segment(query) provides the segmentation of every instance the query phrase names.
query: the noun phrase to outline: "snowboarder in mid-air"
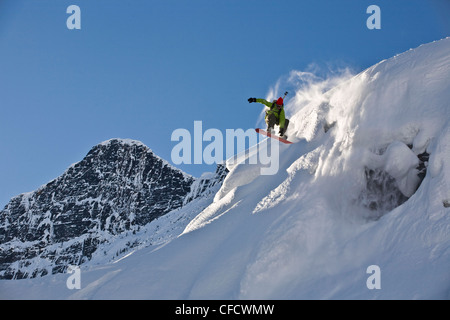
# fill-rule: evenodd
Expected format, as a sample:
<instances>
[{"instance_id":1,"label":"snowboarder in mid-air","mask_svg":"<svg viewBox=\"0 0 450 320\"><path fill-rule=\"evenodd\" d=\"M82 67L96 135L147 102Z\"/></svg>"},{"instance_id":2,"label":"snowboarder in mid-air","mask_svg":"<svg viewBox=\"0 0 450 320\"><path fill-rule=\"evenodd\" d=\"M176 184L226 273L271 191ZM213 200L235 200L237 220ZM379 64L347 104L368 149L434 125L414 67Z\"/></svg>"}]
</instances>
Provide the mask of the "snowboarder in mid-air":
<instances>
[{"instance_id":1,"label":"snowboarder in mid-air","mask_svg":"<svg viewBox=\"0 0 450 320\"><path fill-rule=\"evenodd\" d=\"M274 131L274 125L279 125L279 136L283 139L287 140L286 131L289 124L289 120L285 116L284 105L284 101L282 97L281 97L272 102L268 102L268 101L264 99L250 98L248 100L249 103L256 102L263 104L269 108L269 110L266 110L265 121L267 125L267 132L273 135ZM285 96L286 98L287 93L286 91Z\"/></svg>"}]
</instances>

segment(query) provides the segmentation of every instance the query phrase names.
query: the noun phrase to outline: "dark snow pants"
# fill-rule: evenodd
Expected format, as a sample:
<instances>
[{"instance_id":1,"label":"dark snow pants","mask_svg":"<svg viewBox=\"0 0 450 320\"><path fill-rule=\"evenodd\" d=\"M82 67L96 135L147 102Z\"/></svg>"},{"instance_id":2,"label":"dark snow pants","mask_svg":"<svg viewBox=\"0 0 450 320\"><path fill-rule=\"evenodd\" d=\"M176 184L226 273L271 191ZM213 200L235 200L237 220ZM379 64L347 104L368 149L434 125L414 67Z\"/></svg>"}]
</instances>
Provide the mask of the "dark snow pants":
<instances>
[{"instance_id":1,"label":"dark snow pants","mask_svg":"<svg viewBox=\"0 0 450 320\"><path fill-rule=\"evenodd\" d=\"M279 119L273 114L268 114L265 120L268 128L268 130L274 128L274 125L279 125ZM280 128L280 135L284 135L288 127L289 123L289 119L285 119L285 124L284 128Z\"/></svg>"}]
</instances>

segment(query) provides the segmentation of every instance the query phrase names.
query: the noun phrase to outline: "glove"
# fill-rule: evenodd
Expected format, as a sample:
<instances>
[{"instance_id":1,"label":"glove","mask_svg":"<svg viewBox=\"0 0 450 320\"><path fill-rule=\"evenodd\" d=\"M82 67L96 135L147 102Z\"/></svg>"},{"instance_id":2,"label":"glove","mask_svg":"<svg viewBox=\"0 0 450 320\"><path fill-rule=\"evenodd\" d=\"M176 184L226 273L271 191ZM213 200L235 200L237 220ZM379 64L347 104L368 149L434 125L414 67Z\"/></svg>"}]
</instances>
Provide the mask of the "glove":
<instances>
[{"instance_id":1,"label":"glove","mask_svg":"<svg viewBox=\"0 0 450 320\"><path fill-rule=\"evenodd\" d=\"M249 98L248 101L249 103L256 102L256 98Z\"/></svg>"}]
</instances>

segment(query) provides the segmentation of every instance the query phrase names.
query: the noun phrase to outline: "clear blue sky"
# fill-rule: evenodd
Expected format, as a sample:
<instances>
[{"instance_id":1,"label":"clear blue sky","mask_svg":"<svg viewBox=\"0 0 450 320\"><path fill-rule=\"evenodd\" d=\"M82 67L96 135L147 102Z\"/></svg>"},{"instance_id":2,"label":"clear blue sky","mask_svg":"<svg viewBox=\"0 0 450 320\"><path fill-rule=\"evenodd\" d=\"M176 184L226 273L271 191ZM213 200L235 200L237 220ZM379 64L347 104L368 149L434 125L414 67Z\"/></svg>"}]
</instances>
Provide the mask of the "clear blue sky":
<instances>
[{"instance_id":1,"label":"clear blue sky","mask_svg":"<svg viewBox=\"0 0 450 320\"><path fill-rule=\"evenodd\" d=\"M0 207L4 206L12 196L33 190L62 174L68 166L81 160L94 145L111 138L129 138L142 141L161 157L169 161L172 148L177 144L169 139L176 128L193 129L194 120L202 120L204 128L231 129L254 127L261 108L248 104L247 97L264 97L278 79L293 70L304 70L312 63L321 66L347 66L356 71L360 71L382 60L412 48L450 35L450 0L277 0L94 0L0 0ZM81 30L67 30L67 7L73 3L81 8ZM366 8L374 3L381 8L381 30L368 30ZM202 165L182 165L181 169L195 176L212 169Z\"/></svg>"}]
</instances>

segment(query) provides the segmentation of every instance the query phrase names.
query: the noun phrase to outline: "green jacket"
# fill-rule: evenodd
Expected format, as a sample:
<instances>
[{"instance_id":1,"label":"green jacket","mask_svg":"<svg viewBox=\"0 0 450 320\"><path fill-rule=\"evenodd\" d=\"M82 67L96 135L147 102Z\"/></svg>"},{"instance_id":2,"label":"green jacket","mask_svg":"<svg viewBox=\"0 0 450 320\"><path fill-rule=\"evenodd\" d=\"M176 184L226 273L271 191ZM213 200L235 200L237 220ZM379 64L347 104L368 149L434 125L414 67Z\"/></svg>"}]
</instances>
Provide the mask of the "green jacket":
<instances>
[{"instance_id":1,"label":"green jacket","mask_svg":"<svg viewBox=\"0 0 450 320\"><path fill-rule=\"evenodd\" d=\"M284 128L285 124L285 115L284 106L279 109L277 107L275 101L273 102L268 102L267 100L263 99L256 99L256 102L266 105L270 109L266 111L266 119L268 115L273 114L277 119L278 120L280 129Z\"/></svg>"}]
</instances>

